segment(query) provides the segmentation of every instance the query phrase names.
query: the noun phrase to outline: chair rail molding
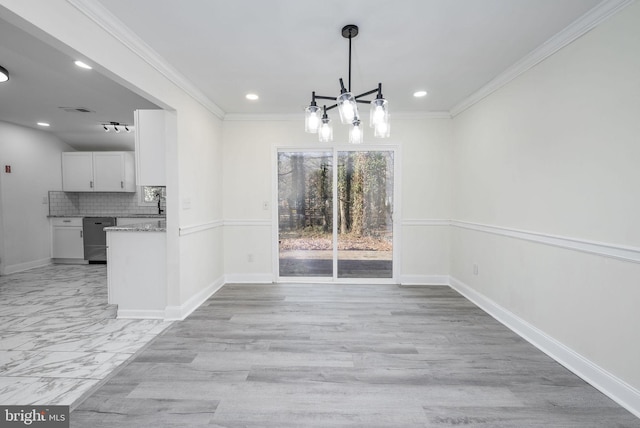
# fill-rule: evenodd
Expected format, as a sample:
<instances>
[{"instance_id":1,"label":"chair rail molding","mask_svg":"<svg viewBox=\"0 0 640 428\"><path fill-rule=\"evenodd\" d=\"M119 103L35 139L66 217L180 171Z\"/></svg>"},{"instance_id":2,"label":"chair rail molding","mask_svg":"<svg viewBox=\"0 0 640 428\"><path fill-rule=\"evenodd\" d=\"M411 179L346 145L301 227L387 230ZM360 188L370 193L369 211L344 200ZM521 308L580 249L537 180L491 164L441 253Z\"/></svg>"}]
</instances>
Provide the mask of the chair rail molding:
<instances>
[{"instance_id":1,"label":"chair rail molding","mask_svg":"<svg viewBox=\"0 0 640 428\"><path fill-rule=\"evenodd\" d=\"M182 236L188 235L220 227L222 227L224 224L223 220L215 220L207 222L193 225L185 226L179 228L179 235Z\"/></svg>"},{"instance_id":2,"label":"chair rail molding","mask_svg":"<svg viewBox=\"0 0 640 428\"><path fill-rule=\"evenodd\" d=\"M454 220L450 223L455 227L509 237L558 247L602 256L624 261L636 263L640 263L640 248L580 239L543 233L484 224Z\"/></svg>"}]
</instances>

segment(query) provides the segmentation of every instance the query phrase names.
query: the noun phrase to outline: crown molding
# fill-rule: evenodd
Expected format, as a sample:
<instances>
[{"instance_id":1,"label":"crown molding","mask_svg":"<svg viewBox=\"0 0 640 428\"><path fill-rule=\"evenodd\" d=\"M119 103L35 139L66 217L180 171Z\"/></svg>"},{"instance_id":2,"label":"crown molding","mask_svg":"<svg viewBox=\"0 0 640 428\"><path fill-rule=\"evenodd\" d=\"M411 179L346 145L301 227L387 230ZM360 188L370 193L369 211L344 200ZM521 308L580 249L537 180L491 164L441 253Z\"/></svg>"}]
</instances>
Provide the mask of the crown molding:
<instances>
[{"instance_id":1,"label":"crown molding","mask_svg":"<svg viewBox=\"0 0 640 428\"><path fill-rule=\"evenodd\" d=\"M174 68L161 56L127 27L107 9L98 2L87 0L66 0L69 3L115 38L173 83L201 104L212 113L220 119L224 119L226 113L203 93L181 73Z\"/></svg>"},{"instance_id":2,"label":"crown molding","mask_svg":"<svg viewBox=\"0 0 640 428\"><path fill-rule=\"evenodd\" d=\"M401 111L397 112L392 112L391 117L392 119L407 120L439 119L451 119L452 117L450 112L446 111Z\"/></svg>"},{"instance_id":3,"label":"crown molding","mask_svg":"<svg viewBox=\"0 0 640 428\"><path fill-rule=\"evenodd\" d=\"M225 115L224 120L227 121L293 121L298 122L304 120L304 113L299 113L267 114L249 114L229 113ZM405 120L443 119L451 119L451 114L445 111L423 112L406 112L396 112L392 113L392 119Z\"/></svg>"},{"instance_id":4,"label":"crown molding","mask_svg":"<svg viewBox=\"0 0 640 428\"><path fill-rule=\"evenodd\" d=\"M252 114L230 113L226 114L224 118L225 121L304 121L304 113L303 112L299 113L289 113L275 114L271 113L265 114Z\"/></svg>"},{"instance_id":5,"label":"crown molding","mask_svg":"<svg viewBox=\"0 0 640 428\"><path fill-rule=\"evenodd\" d=\"M591 30L635 1L636 0L605 0L599 4L521 59L514 64L477 91L451 108L450 113L453 118L507 84L533 67Z\"/></svg>"}]
</instances>

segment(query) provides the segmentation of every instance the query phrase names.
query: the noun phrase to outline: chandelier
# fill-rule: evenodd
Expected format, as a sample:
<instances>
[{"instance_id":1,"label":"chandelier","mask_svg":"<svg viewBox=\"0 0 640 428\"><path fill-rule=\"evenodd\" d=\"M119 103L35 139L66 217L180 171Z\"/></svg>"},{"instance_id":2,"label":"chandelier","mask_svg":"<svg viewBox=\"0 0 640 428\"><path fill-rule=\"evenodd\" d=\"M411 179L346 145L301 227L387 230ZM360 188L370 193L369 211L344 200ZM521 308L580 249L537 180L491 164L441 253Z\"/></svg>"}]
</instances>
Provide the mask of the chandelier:
<instances>
[{"instance_id":1,"label":"chandelier","mask_svg":"<svg viewBox=\"0 0 640 428\"><path fill-rule=\"evenodd\" d=\"M343 27L341 33L343 37L349 39L349 54L348 85L346 88L342 78L339 79L340 87L340 94L336 97L322 96L312 92L311 104L305 109L305 131L309 133L318 133L320 142L331 142L333 138L333 129L327 111L337 107L339 112L341 123L350 125L349 142L353 144L359 144L363 142L363 132L360 115L356 103L370 104L369 124L374 130L374 137L379 138L389 137L390 131L388 103L382 94L382 84L378 82L378 87L358 95L354 95L351 91L351 63L352 39L358 35L358 26L350 24ZM337 102L329 106L325 105L321 108L315 100L329 100ZM360 98L377 93L376 98L370 102Z\"/></svg>"}]
</instances>

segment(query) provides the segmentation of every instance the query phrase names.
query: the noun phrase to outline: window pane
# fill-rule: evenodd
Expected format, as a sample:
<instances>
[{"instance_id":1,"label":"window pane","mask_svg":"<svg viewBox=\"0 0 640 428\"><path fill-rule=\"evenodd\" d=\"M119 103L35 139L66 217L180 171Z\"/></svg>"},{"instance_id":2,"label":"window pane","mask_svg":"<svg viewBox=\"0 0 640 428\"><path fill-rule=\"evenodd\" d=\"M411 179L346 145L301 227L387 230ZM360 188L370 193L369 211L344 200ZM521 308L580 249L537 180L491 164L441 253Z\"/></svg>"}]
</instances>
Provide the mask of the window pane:
<instances>
[{"instance_id":1,"label":"window pane","mask_svg":"<svg viewBox=\"0 0 640 428\"><path fill-rule=\"evenodd\" d=\"M279 152L278 157L278 204L279 226L279 275L283 277L333 277L333 244L332 231L333 227L332 186L333 175L332 162L332 152Z\"/></svg>"}]
</instances>

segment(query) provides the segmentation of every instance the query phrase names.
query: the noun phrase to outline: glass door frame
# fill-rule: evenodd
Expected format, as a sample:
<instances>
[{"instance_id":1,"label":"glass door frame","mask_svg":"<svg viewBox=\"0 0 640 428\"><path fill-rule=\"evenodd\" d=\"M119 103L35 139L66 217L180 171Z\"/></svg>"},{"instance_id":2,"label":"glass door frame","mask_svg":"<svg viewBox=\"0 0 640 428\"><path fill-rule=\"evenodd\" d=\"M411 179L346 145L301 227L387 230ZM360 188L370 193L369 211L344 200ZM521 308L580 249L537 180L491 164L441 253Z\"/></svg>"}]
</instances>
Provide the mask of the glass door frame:
<instances>
[{"instance_id":1,"label":"glass door frame","mask_svg":"<svg viewBox=\"0 0 640 428\"><path fill-rule=\"evenodd\" d=\"M336 145L332 146L274 146L272 153L272 251L274 283L313 283L368 284L400 284L400 276L401 214L400 209L401 205L400 166L401 151L399 145ZM338 204L336 203L338 196L337 182L338 178L338 152L363 152L381 151L393 153L393 196L392 219L393 236L392 241L392 278L338 278ZM295 152L310 153L331 152L334 162L332 183L333 213L332 231L333 243L333 272L331 277L280 277L279 254L278 156L279 152Z\"/></svg>"}]
</instances>

